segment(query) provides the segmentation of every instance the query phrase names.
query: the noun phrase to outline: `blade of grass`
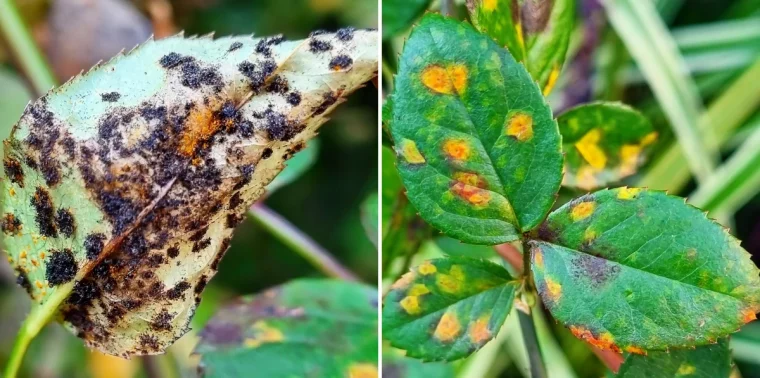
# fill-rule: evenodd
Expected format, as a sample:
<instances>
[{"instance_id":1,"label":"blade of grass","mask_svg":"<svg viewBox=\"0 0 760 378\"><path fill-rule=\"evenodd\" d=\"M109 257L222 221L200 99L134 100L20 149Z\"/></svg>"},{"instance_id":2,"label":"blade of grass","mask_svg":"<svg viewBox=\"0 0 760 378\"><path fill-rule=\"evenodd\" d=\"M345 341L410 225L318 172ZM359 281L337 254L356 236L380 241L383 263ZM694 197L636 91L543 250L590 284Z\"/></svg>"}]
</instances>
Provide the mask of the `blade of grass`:
<instances>
[{"instance_id":1,"label":"blade of grass","mask_svg":"<svg viewBox=\"0 0 760 378\"><path fill-rule=\"evenodd\" d=\"M281 216L260 203L258 203L251 207L248 213L253 220L301 256L326 275L332 277L350 281L359 281L358 277L354 275L351 271L341 265L336 259L309 237Z\"/></svg>"},{"instance_id":2,"label":"blade of grass","mask_svg":"<svg viewBox=\"0 0 760 378\"><path fill-rule=\"evenodd\" d=\"M757 87L757 83L760 82L760 59L759 59L738 78L714 101L699 121L714 130L714 138L708 141L715 148L723 144L730 138L732 131L741 125L760 105L760 91ZM688 182L690 175L684 154L681 148L675 143L667 149L638 182L638 186L647 187L651 189L670 190L677 193Z\"/></svg>"},{"instance_id":3,"label":"blade of grass","mask_svg":"<svg viewBox=\"0 0 760 378\"><path fill-rule=\"evenodd\" d=\"M696 86L691 78L682 74L686 71L685 62L679 53L676 45L652 3L647 1L619 0L612 0L604 3L610 22L621 38L638 65L668 118L678 139L680 145L686 156L690 168L699 182L706 180L713 171L716 158L715 148L711 149L702 142L709 139L711 135L700 136L699 120L702 108Z\"/></svg>"},{"instance_id":4,"label":"blade of grass","mask_svg":"<svg viewBox=\"0 0 760 378\"><path fill-rule=\"evenodd\" d=\"M674 39L679 48L684 54L690 51L701 51L705 50L712 51L723 48L744 45L752 47L756 50L760 49L760 18L755 17L741 20L731 20L685 26L674 28L671 32Z\"/></svg>"},{"instance_id":5,"label":"blade of grass","mask_svg":"<svg viewBox=\"0 0 760 378\"><path fill-rule=\"evenodd\" d=\"M33 40L20 15L17 8L12 0L0 0L0 30L12 54L18 63L20 69L31 84L36 96L40 97L56 85L56 81L45 59Z\"/></svg>"},{"instance_id":6,"label":"blade of grass","mask_svg":"<svg viewBox=\"0 0 760 378\"><path fill-rule=\"evenodd\" d=\"M751 199L760 191L760 141L760 129L756 129L737 151L722 165L718 168L713 176L699 187L689 198L690 203L705 210L718 213L732 213Z\"/></svg>"}]
</instances>

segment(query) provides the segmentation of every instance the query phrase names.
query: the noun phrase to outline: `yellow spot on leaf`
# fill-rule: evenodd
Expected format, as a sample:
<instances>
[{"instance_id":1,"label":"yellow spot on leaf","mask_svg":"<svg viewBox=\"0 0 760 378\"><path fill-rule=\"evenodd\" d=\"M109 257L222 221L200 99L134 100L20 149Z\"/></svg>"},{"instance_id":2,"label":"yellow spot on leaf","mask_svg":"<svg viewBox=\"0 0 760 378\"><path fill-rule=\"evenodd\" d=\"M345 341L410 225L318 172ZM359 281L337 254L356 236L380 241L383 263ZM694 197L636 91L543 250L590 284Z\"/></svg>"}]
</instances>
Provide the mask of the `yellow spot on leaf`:
<instances>
[{"instance_id":1,"label":"yellow spot on leaf","mask_svg":"<svg viewBox=\"0 0 760 378\"><path fill-rule=\"evenodd\" d=\"M584 232L584 241L587 242L591 242L596 239L597 235L598 236L597 232L593 229L589 227Z\"/></svg>"},{"instance_id":2,"label":"yellow spot on leaf","mask_svg":"<svg viewBox=\"0 0 760 378\"><path fill-rule=\"evenodd\" d=\"M547 276L545 280L547 291L546 291L550 298L553 302L557 302L561 298L562 292L562 286L557 282L553 280Z\"/></svg>"},{"instance_id":3,"label":"yellow spot on leaf","mask_svg":"<svg viewBox=\"0 0 760 378\"><path fill-rule=\"evenodd\" d=\"M474 186L468 185L460 182L456 182L451 186L451 191L455 194L473 205L478 208L486 206L491 199L491 195L489 191Z\"/></svg>"},{"instance_id":4,"label":"yellow spot on leaf","mask_svg":"<svg viewBox=\"0 0 760 378\"><path fill-rule=\"evenodd\" d=\"M533 255L534 263L537 267L542 269L544 268L544 264L543 253L541 249L537 247L533 249Z\"/></svg>"},{"instance_id":5,"label":"yellow spot on leaf","mask_svg":"<svg viewBox=\"0 0 760 378\"><path fill-rule=\"evenodd\" d=\"M507 122L507 128L506 135L517 137L517 140L523 142L529 140L533 137L533 120L530 115L523 113L517 113L512 115Z\"/></svg>"},{"instance_id":6,"label":"yellow spot on leaf","mask_svg":"<svg viewBox=\"0 0 760 378\"><path fill-rule=\"evenodd\" d=\"M543 90L543 95L548 96L551 92L555 85L559 76L561 68L560 65L555 63L550 73L546 84Z\"/></svg>"},{"instance_id":7,"label":"yellow spot on leaf","mask_svg":"<svg viewBox=\"0 0 760 378\"><path fill-rule=\"evenodd\" d=\"M487 11L494 11L497 7L497 0L483 0L483 9Z\"/></svg>"},{"instance_id":8,"label":"yellow spot on leaf","mask_svg":"<svg viewBox=\"0 0 760 378\"><path fill-rule=\"evenodd\" d=\"M26 250L22 250L19 255L20 259L21 257L22 259L27 257L27 252Z\"/></svg>"},{"instance_id":9,"label":"yellow spot on leaf","mask_svg":"<svg viewBox=\"0 0 760 378\"><path fill-rule=\"evenodd\" d=\"M421 78L422 83L430 89L435 92L443 94L452 94L456 90L457 93L463 93L467 84L467 78L468 72L466 66L459 64L455 64L445 68L439 65L431 65L427 67L422 71Z\"/></svg>"},{"instance_id":10,"label":"yellow spot on leaf","mask_svg":"<svg viewBox=\"0 0 760 378\"><path fill-rule=\"evenodd\" d=\"M474 173L466 172L457 172L453 174L454 180L464 184L480 188L486 188L486 182L481 177Z\"/></svg>"},{"instance_id":11,"label":"yellow spot on leaf","mask_svg":"<svg viewBox=\"0 0 760 378\"><path fill-rule=\"evenodd\" d=\"M416 284L411 287L411 288L407 293L407 295L412 296L418 296L430 293L430 290L423 284Z\"/></svg>"},{"instance_id":12,"label":"yellow spot on leaf","mask_svg":"<svg viewBox=\"0 0 760 378\"><path fill-rule=\"evenodd\" d=\"M621 175L627 176L631 175L635 173L639 163L639 159L641 148L639 145L624 145L621 149L620 155L621 159L621 163L620 170Z\"/></svg>"},{"instance_id":13,"label":"yellow spot on leaf","mask_svg":"<svg viewBox=\"0 0 760 378\"><path fill-rule=\"evenodd\" d=\"M687 375L693 375L696 371L696 367L687 363L683 363L679 368L677 372L677 375L682 375L680 376Z\"/></svg>"},{"instance_id":14,"label":"yellow spot on leaf","mask_svg":"<svg viewBox=\"0 0 760 378\"><path fill-rule=\"evenodd\" d=\"M459 321L455 313L450 312L446 312L442 317L437 326L435 330L434 335L437 339L443 342L451 342L459 335L461 330L461 326Z\"/></svg>"},{"instance_id":15,"label":"yellow spot on leaf","mask_svg":"<svg viewBox=\"0 0 760 378\"><path fill-rule=\"evenodd\" d=\"M650 145L656 141L658 136L658 133L653 131L648 134L641 139L640 144L643 147Z\"/></svg>"},{"instance_id":16,"label":"yellow spot on leaf","mask_svg":"<svg viewBox=\"0 0 760 378\"><path fill-rule=\"evenodd\" d=\"M618 190L617 199L629 200L633 199L640 193L641 189L639 188L629 188L625 187Z\"/></svg>"},{"instance_id":17,"label":"yellow spot on leaf","mask_svg":"<svg viewBox=\"0 0 760 378\"><path fill-rule=\"evenodd\" d=\"M594 211L596 206L596 202L586 201L587 202L582 202L574 206L571 212L571 216L572 220L577 222L586 218L590 216Z\"/></svg>"},{"instance_id":18,"label":"yellow spot on leaf","mask_svg":"<svg viewBox=\"0 0 760 378\"><path fill-rule=\"evenodd\" d=\"M42 289L44 287L43 283L38 280L35 281L35 285L38 289Z\"/></svg>"},{"instance_id":19,"label":"yellow spot on leaf","mask_svg":"<svg viewBox=\"0 0 760 378\"><path fill-rule=\"evenodd\" d=\"M415 279L415 275L414 272L409 272L405 274L391 286L391 289L404 289L408 287L411 282Z\"/></svg>"},{"instance_id":20,"label":"yellow spot on leaf","mask_svg":"<svg viewBox=\"0 0 760 378\"><path fill-rule=\"evenodd\" d=\"M39 264L37 260L38 259L32 258L30 259L32 260L30 260L33 266L37 267Z\"/></svg>"},{"instance_id":21,"label":"yellow spot on leaf","mask_svg":"<svg viewBox=\"0 0 760 378\"><path fill-rule=\"evenodd\" d=\"M588 162L591 167L597 170L601 170L606 166L607 158L605 153L599 146L598 144L601 138L601 129L595 128L586 133L579 141L574 144L576 148L584 159Z\"/></svg>"},{"instance_id":22,"label":"yellow spot on leaf","mask_svg":"<svg viewBox=\"0 0 760 378\"><path fill-rule=\"evenodd\" d=\"M251 327L254 331L254 337L245 339L245 345L248 347L255 348L263 344L279 342L284 340L284 335L280 330L271 326L263 321L256 321Z\"/></svg>"},{"instance_id":23,"label":"yellow spot on leaf","mask_svg":"<svg viewBox=\"0 0 760 378\"><path fill-rule=\"evenodd\" d=\"M433 274L437 272L437 268L431 263L428 261L426 261L419 265L417 269L420 274L424 275L428 275Z\"/></svg>"},{"instance_id":24,"label":"yellow spot on leaf","mask_svg":"<svg viewBox=\"0 0 760 378\"><path fill-rule=\"evenodd\" d=\"M411 140L407 139L402 139L400 143L400 151L402 156L408 163L413 164L420 164L425 163L425 159L419 151L415 142Z\"/></svg>"},{"instance_id":25,"label":"yellow spot on leaf","mask_svg":"<svg viewBox=\"0 0 760 378\"><path fill-rule=\"evenodd\" d=\"M378 369L375 365L367 363L362 363L360 364L354 364L349 367L349 378L378 378Z\"/></svg>"},{"instance_id":26,"label":"yellow spot on leaf","mask_svg":"<svg viewBox=\"0 0 760 378\"><path fill-rule=\"evenodd\" d=\"M411 295L413 296L406 296L399 302L404 311L411 315L415 315L420 313L421 309L419 306L419 297Z\"/></svg>"},{"instance_id":27,"label":"yellow spot on leaf","mask_svg":"<svg viewBox=\"0 0 760 378\"><path fill-rule=\"evenodd\" d=\"M39 254L39 258L41 259L45 259L46 255L45 252L40 252Z\"/></svg>"},{"instance_id":28,"label":"yellow spot on leaf","mask_svg":"<svg viewBox=\"0 0 760 378\"><path fill-rule=\"evenodd\" d=\"M485 314L479 318L474 322L470 326L468 332L471 342L475 344L482 344L490 340L492 336L491 332L488 327L490 319L490 314Z\"/></svg>"},{"instance_id":29,"label":"yellow spot on leaf","mask_svg":"<svg viewBox=\"0 0 760 378\"><path fill-rule=\"evenodd\" d=\"M742 312L742 319L745 324L757 319L756 314L754 309L750 308L746 309Z\"/></svg>"},{"instance_id":30,"label":"yellow spot on leaf","mask_svg":"<svg viewBox=\"0 0 760 378\"><path fill-rule=\"evenodd\" d=\"M10 187L8 191L10 196L15 196L15 191L13 187Z\"/></svg>"},{"instance_id":31,"label":"yellow spot on leaf","mask_svg":"<svg viewBox=\"0 0 760 378\"><path fill-rule=\"evenodd\" d=\"M452 265L449 272L449 275L458 280L462 281L465 279L465 275L463 270L461 266L459 265Z\"/></svg>"},{"instance_id":32,"label":"yellow spot on leaf","mask_svg":"<svg viewBox=\"0 0 760 378\"><path fill-rule=\"evenodd\" d=\"M436 285L443 291L450 294L460 293L462 289L462 281L458 280L452 276L447 274L437 274L436 277Z\"/></svg>"},{"instance_id":33,"label":"yellow spot on leaf","mask_svg":"<svg viewBox=\"0 0 760 378\"><path fill-rule=\"evenodd\" d=\"M625 351L630 353L642 355L647 355L647 354L646 350L643 349L636 346L630 345L632 346L627 346L625 349Z\"/></svg>"},{"instance_id":34,"label":"yellow spot on leaf","mask_svg":"<svg viewBox=\"0 0 760 378\"><path fill-rule=\"evenodd\" d=\"M458 160L466 160L470 157L471 151L469 144L465 140L461 139L447 139L443 145L443 150L448 157Z\"/></svg>"}]
</instances>

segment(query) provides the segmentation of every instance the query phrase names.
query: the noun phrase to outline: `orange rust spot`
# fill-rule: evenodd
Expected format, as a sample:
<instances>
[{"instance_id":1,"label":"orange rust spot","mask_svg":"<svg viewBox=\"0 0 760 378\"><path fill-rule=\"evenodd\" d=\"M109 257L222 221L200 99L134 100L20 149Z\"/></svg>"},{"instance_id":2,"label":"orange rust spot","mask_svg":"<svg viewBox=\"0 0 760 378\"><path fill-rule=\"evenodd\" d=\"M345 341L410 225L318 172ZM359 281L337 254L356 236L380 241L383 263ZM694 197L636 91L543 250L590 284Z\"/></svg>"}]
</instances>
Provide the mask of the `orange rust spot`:
<instances>
[{"instance_id":1,"label":"orange rust spot","mask_svg":"<svg viewBox=\"0 0 760 378\"><path fill-rule=\"evenodd\" d=\"M612 350L618 353L621 352L620 348L614 343L614 339L612 335L608 332L604 332L598 336L595 335L589 330L584 327L578 326L570 326L570 330L577 338L581 339L598 348L603 349L607 349Z\"/></svg>"},{"instance_id":2,"label":"orange rust spot","mask_svg":"<svg viewBox=\"0 0 760 378\"><path fill-rule=\"evenodd\" d=\"M547 290L546 293L548 294L549 298L553 302L557 302L561 297L562 293L562 289L561 284L553 280L547 276L545 280Z\"/></svg>"},{"instance_id":3,"label":"orange rust spot","mask_svg":"<svg viewBox=\"0 0 760 378\"><path fill-rule=\"evenodd\" d=\"M465 160L469 158L471 153L471 148L467 141L460 139L447 139L443 145L443 150L450 158L458 160Z\"/></svg>"},{"instance_id":4,"label":"orange rust spot","mask_svg":"<svg viewBox=\"0 0 760 378\"><path fill-rule=\"evenodd\" d=\"M542 250L538 247L537 247L533 249L533 253L534 263L537 267L543 269L544 267L544 263L543 254Z\"/></svg>"},{"instance_id":5,"label":"orange rust spot","mask_svg":"<svg viewBox=\"0 0 760 378\"><path fill-rule=\"evenodd\" d=\"M354 364L349 367L349 378L378 378L378 369L375 365L367 363L361 363L359 364Z\"/></svg>"},{"instance_id":6,"label":"orange rust spot","mask_svg":"<svg viewBox=\"0 0 760 378\"><path fill-rule=\"evenodd\" d=\"M45 259L46 255L45 252L40 252L39 254L39 258L41 259Z\"/></svg>"},{"instance_id":7,"label":"orange rust spot","mask_svg":"<svg viewBox=\"0 0 760 378\"><path fill-rule=\"evenodd\" d=\"M400 154L408 163L413 164L420 164L425 163L426 160L417 147L416 143L414 141L407 139L402 139L400 143Z\"/></svg>"},{"instance_id":8,"label":"orange rust spot","mask_svg":"<svg viewBox=\"0 0 760 378\"><path fill-rule=\"evenodd\" d=\"M437 339L443 342L450 342L454 340L459 334L461 330L461 325L455 313L450 312L446 312L442 317L437 326L435 330L434 335Z\"/></svg>"},{"instance_id":9,"label":"orange rust spot","mask_svg":"<svg viewBox=\"0 0 760 378\"><path fill-rule=\"evenodd\" d=\"M757 319L757 317L754 309L750 308L746 308L742 313L742 319L745 324Z\"/></svg>"},{"instance_id":10,"label":"orange rust spot","mask_svg":"<svg viewBox=\"0 0 760 378\"><path fill-rule=\"evenodd\" d=\"M485 314L479 318L474 322L470 326L468 332L470 339L474 344L482 344L486 342L492 338L492 334L488 327L490 319L490 314Z\"/></svg>"},{"instance_id":11,"label":"orange rust spot","mask_svg":"<svg viewBox=\"0 0 760 378\"><path fill-rule=\"evenodd\" d=\"M178 148L179 152L185 156L189 157L194 155L197 147L202 143L206 141L213 135L223 126L223 122L217 117L215 117L211 106L201 106L193 108L187 118L180 142Z\"/></svg>"},{"instance_id":12,"label":"orange rust spot","mask_svg":"<svg viewBox=\"0 0 760 378\"><path fill-rule=\"evenodd\" d=\"M10 196L15 196L16 193L13 187L10 187L8 191Z\"/></svg>"},{"instance_id":13,"label":"orange rust spot","mask_svg":"<svg viewBox=\"0 0 760 378\"><path fill-rule=\"evenodd\" d=\"M466 88L467 83L468 71L465 65L460 64L456 64L448 67L448 72L451 78L454 87L457 93L463 93Z\"/></svg>"},{"instance_id":14,"label":"orange rust spot","mask_svg":"<svg viewBox=\"0 0 760 378\"><path fill-rule=\"evenodd\" d=\"M637 354L642 355L647 355L647 354L646 350L636 346L631 345L626 347L625 346L625 351L629 353Z\"/></svg>"},{"instance_id":15,"label":"orange rust spot","mask_svg":"<svg viewBox=\"0 0 760 378\"><path fill-rule=\"evenodd\" d=\"M42 289L44 287L43 283L38 280L35 281L35 285L38 289Z\"/></svg>"},{"instance_id":16,"label":"orange rust spot","mask_svg":"<svg viewBox=\"0 0 760 378\"><path fill-rule=\"evenodd\" d=\"M453 85L445 69L438 65L430 65L423 70L421 76L421 80L424 85L435 92L445 94L451 94L453 91Z\"/></svg>"},{"instance_id":17,"label":"orange rust spot","mask_svg":"<svg viewBox=\"0 0 760 378\"><path fill-rule=\"evenodd\" d=\"M436 277L436 285L443 291L450 294L455 294L461 292L462 288L462 281L458 280L450 275L444 274L438 274Z\"/></svg>"},{"instance_id":18,"label":"orange rust spot","mask_svg":"<svg viewBox=\"0 0 760 378\"><path fill-rule=\"evenodd\" d=\"M30 260L33 266L37 267L39 265L38 261L34 258L30 258L32 259Z\"/></svg>"},{"instance_id":19,"label":"orange rust spot","mask_svg":"<svg viewBox=\"0 0 760 378\"><path fill-rule=\"evenodd\" d=\"M590 216L594 211L596 206L595 202L588 201L582 202L573 207L571 211L571 216L572 220L577 222L586 218Z\"/></svg>"},{"instance_id":20,"label":"orange rust spot","mask_svg":"<svg viewBox=\"0 0 760 378\"><path fill-rule=\"evenodd\" d=\"M487 182L482 177L477 174L468 172L457 172L453 174L454 180L464 184L484 189L487 187Z\"/></svg>"},{"instance_id":21,"label":"orange rust spot","mask_svg":"<svg viewBox=\"0 0 760 378\"><path fill-rule=\"evenodd\" d=\"M460 182L456 182L451 188L452 192L477 207L481 207L487 205L490 200L491 196L489 191L473 186L465 184Z\"/></svg>"},{"instance_id":22,"label":"orange rust spot","mask_svg":"<svg viewBox=\"0 0 760 378\"><path fill-rule=\"evenodd\" d=\"M506 134L514 137L519 141L523 142L529 140L533 137L533 120L531 116L525 113L518 112L510 117L507 123L507 127Z\"/></svg>"},{"instance_id":23,"label":"orange rust spot","mask_svg":"<svg viewBox=\"0 0 760 378\"><path fill-rule=\"evenodd\" d=\"M27 252L26 250L22 250L20 254L19 253L19 258L23 258L22 259L27 257Z\"/></svg>"}]
</instances>

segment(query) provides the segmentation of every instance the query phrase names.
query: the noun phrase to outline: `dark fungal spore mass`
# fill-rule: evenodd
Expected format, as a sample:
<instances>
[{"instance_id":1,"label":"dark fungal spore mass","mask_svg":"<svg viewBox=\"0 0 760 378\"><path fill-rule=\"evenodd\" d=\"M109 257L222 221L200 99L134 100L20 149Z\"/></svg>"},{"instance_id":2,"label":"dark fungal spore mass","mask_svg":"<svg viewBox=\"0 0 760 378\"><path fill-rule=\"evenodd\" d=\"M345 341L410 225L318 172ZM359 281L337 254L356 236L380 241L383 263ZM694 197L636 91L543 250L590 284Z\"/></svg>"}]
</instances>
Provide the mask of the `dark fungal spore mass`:
<instances>
[{"instance_id":1,"label":"dark fungal spore mass","mask_svg":"<svg viewBox=\"0 0 760 378\"><path fill-rule=\"evenodd\" d=\"M101 97L102 101L107 102L116 102L120 99L121 95L117 92L108 92L110 93L105 93L101 94Z\"/></svg>"},{"instance_id":2,"label":"dark fungal spore mass","mask_svg":"<svg viewBox=\"0 0 760 378\"><path fill-rule=\"evenodd\" d=\"M353 63L352 58L346 55L338 55L331 60L329 64L330 69L335 71L339 70L343 70L349 68Z\"/></svg>"},{"instance_id":3,"label":"dark fungal spore mass","mask_svg":"<svg viewBox=\"0 0 760 378\"><path fill-rule=\"evenodd\" d=\"M231 44L228 50L228 52L232 52L239 49L243 47L243 43L238 41Z\"/></svg>"},{"instance_id":4,"label":"dark fungal spore mass","mask_svg":"<svg viewBox=\"0 0 760 378\"><path fill-rule=\"evenodd\" d=\"M71 237L75 230L76 226L74 217L70 210L68 209L59 208L56 214L56 224L60 233L66 237Z\"/></svg>"},{"instance_id":5,"label":"dark fungal spore mass","mask_svg":"<svg viewBox=\"0 0 760 378\"><path fill-rule=\"evenodd\" d=\"M55 218L53 204L49 194L46 190L37 186L35 194L31 199L31 204L35 210L35 219L41 235L49 237L57 237L58 234L55 223Z\"/></svg>"},{"instance_id":6,"label":"dark fungal spore mass","mask_svg":"<svg viewBox=\"0 0 760 378\"><path fill-rule=\"evenodd\" d=\"M53 286L61 285L70 281L75 277L77 270L77 266L72 251L69 249L64 249L62 250L52 251L47 265L46 276L47 281Z\"/></svg>"},{"instance_id":7,"label":"dark fungal spore mass","mask_svg":"<svg viewBox=\"0 0 760 378\"><path fill-rule=\"evenodd\" d=\"M318 53L328 51L332 49L332 45L328 42L320 40L316 38L312 38L309 43L310 49L310 51L314 53Z\"/></svg>"},{"instance_id":8,"label":"dark fungal spore mass","mask_svg":"<svg viewBox=\"0 0 760 378\"><path fill-rule=\"evenodd\" d=\"M6 176L14 183L19 185L20 187L24 187L24 173L20 163L18 160L11 158L5 158L4 161L4 168Z\"/></svg>"},{"instance_id":9,"label":"dark fungal spore mass","mask_svg":"<svg viewBox=\"0 0 760 378\"><path fill-rule=\"evenodd\" d=\"M95 260L99 256L103 249L106 236L100 233L95 233L87 236L84 242L84 248L86 253L86 257L90 260Z\"/></svg>"}]
</instances>

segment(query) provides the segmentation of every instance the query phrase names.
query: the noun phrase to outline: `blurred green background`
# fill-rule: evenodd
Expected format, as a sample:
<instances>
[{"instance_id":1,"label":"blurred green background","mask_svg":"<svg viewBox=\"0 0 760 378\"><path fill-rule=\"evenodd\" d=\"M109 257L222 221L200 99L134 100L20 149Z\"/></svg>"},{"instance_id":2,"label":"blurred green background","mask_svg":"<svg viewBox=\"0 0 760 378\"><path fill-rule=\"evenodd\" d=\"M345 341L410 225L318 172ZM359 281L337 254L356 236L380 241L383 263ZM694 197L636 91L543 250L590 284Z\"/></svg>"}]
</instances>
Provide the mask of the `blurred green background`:
<instances>
[{"instance_id":1,"label":"blurred green background","mask_svg":"<svg viewBox=\"0 0 760 378\"><path fill-rule=\"evenodd\" d=\"M620 101L642 111L652 122L661 137L647 163L633 176L611 186L643 186L702 201L708 186L699 187L691 175L683 157L673 159L673 152L682 146L673 133L672 112L678 112L704 133L699 137L719 150L718 166L731 160L740 146L753 157L745 162L745 171L721 192L700 205L723 224L739 239L756 264L760 265L760 153L760 58L760 0L631 0L627 2L652 12L618 12L618 19L612 20L609 6L618 0L576 0L576 20L567 57L558 82L548 99L556 116L572 106L593 101ZM468 358L449 364L438 363L426 364L402 357L385 343L385 371L414 371L417 376L472 378L527 377L528 361L516 316L512 313L496 339ZM386 0L383 4L383 98L392 92L392 77L410 27L424 11L445 12L460 20L468 19L464 0ZM602 377L609 372L589 345L575 338L566 328L552 320L548 312L538 313L537 329L550 377ZM409 253L390 256L386 252L403 250L392 244L391 233L383 240L383 293L409 267L431 258L462 255L502 261L491 247L467 245L429 230L418 217L407 224L408 235L415 232L419 246ZM756 321L747 325L731 339L737 377L760 377L760 322ZM663 52L676 58L658 66L657 78L642 75L640 55L649 62L662 62ZM563 188L555 206L559 206L586 192ZM651 82L662 83L669 93L658 98L653 92ZM393 153L387 150L382 165L392 167ZM393 144L384 131L381 145L389 147ZM394 215L404 212L396 209Z\"/></svg>"},{"instance_id":2,"label":"blurred green background","mask_svg":"<svg viewBox=\"0 0 760 378\"><path fill-rule=\"evenodd\" d=\"M335 30L342 27L377 28L377 0L198 0L178 1L156 0L16 0L17 5L34 38L45 54L59 83L126 48L130 49L153 34L159 38L184 30L186 35L214 33L218 36L254 33L259 36L283 33L289 39L302 39L316 29ZM279 188L264 200L266 205L281 215L327 250L364 281L372 285L377 282L377 251L367 236L361 222L361 203L377 189L377 88L370 83L337 109L318 137L318 149L309 142L309 149L317 154L312 166L290 183ZM236 296L255 293L297 277L322 276L309 263L249 219L240 225L217 274L207 287L192 326L197 331L219 305ZM141 358L127 361L87 352L80 340L56 324L52 324L34 341L26 358L22 376L40 378L67 377L129 378L145 376ZM0 134L5 139L27 103L36 97L34 89L17 69L7 44L0 40ZM15 285L15 278L5 262L0 264L0 366L4 366L16 332L29 307L29 300L23 290ZM197 341L190 333L172 347L169 359L177 360L184 376L196 376L197 359L188 355ZM168 361L164 357L152 360L151 366L161 369Z\"/></svg>"}]
</instances>

